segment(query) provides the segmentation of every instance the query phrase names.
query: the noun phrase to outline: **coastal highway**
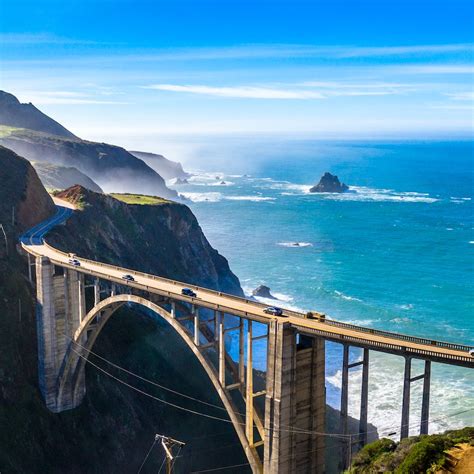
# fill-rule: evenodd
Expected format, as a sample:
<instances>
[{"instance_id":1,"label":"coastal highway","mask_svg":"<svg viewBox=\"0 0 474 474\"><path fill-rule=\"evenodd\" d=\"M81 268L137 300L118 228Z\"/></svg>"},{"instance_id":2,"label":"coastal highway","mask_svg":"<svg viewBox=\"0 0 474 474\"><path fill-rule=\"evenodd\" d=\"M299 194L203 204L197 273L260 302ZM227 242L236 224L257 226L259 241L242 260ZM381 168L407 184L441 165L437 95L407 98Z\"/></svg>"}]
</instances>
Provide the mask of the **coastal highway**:
<instances>
[{"instance_id":1,"label":"coastal highway","mask_svg":"<svg viewBox=\"0 0 474 474\"><path fill-rule=\"evenodd\" d=\"M436 341L361 327L329 319L307 319L303 313L285 310L280 317L266 314L264 310L266 306L254 300L237 297L212 290L100 262L78 257L81 266L76 267L69 264L69 255L47 244L44 240L44 236L53 226L65 221L71 215L72 210L58 205L58 212L54 217L36 226L21 237L21 244L25 251L35 256L43 256L48 258L55 264L66 268L70 268L94 277L174 299L191 303L206 308L264 323L277 319L290 325L299 333L324 337L329 340L404 356L420 357L434 361L474 368L474 357L470 356L469 351L473 347L460 344ZM196 298L188 297L181 294L181 290L186 287L191 288L198 294ZM132 275L136 281L125 281L121 278L126 274Z\"/></svg>"}]
</instances>

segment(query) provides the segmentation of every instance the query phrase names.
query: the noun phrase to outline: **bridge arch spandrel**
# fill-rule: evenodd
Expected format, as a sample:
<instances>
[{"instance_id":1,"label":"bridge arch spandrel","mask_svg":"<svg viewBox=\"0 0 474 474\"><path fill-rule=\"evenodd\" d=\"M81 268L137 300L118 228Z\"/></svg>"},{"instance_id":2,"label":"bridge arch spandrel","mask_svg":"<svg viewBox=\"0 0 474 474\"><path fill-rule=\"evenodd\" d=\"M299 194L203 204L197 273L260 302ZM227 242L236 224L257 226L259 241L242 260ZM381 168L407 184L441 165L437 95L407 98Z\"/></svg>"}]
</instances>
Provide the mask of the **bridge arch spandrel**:
<instances>
[{"instance_id":1,"label":"bridge arch spandrel","mask_svg":"<svg viewBox=\"0 0 474 474\"><path fill-rule=\"evenodd\" d=\"M58 405L66 405L73 402L71 408L80 404L82 397L85 392L85 368L89 353L102 329L117 310L126 303L133 303L149 309L167 321L191 350L204 369L220 398L227 412L247 456L253 472L262 472L262 467L258 452L249 445L245 432L245 424L227 390L220 384L217 372L212 363L194 343L192 336L185 329L170 313L160 306L142 297L129 294L113 295L102 301L90 310L75 332L61 372L58 390ZM69 397L71 402L67 402Z\"/></svg>"}]
</instances>

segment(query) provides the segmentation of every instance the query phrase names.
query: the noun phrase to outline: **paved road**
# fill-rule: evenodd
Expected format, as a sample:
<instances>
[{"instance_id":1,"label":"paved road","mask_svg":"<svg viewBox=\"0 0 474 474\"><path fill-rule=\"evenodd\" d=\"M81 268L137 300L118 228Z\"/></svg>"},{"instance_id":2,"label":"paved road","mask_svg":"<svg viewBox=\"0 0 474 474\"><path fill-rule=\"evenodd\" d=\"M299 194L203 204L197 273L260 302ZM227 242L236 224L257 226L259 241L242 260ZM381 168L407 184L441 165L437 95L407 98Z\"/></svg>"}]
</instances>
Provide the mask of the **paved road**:
<instances>
[{"instance_id":1,"label":"paved road","mask_svg":"<svg viewBox=\"0 0 474 474\"><path fill-rule=\"evenodd\" d=\"M233 296L144 273L78 257L81 263L79 267L73 267L79 271L103 279L126 285L160 295L169 296L176 300L191 302L199 306L243 317L260 322L267 322L273 319L288 322L300 332L308 334L320 335L328 339L352 344L398 355L410 355L450 364L474 367L474 358L469 355L470 346L439 342L365 328L330 320L323 321L305 318L303 314L286 310L283 317L270 316L263 311L266 306L255 301ZM22 236L21 241L26 251L36 256L45 256L57 265L73 268L69 263L69 256L44 242L43 237L53 226L67 219L73 211L63 207L58 207L58 213L52 218L37 226ZM191 287L198 294L195 299L180 294L183 287ZM126 273L134 276L134 281L126 282L122 278Z\"/></svg>"}]
</instances>

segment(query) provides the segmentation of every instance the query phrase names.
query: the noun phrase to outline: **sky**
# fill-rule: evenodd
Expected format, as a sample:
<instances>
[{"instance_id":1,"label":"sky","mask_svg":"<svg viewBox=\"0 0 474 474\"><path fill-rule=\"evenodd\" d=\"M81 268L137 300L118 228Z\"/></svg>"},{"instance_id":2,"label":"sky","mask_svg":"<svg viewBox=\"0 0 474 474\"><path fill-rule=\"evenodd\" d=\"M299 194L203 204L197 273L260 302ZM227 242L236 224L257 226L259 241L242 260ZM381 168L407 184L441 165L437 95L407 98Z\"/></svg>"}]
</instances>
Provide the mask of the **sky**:
<instances>
[{"instance_id":1,"label":"sky","mask_svg":"<svg viewBox=\"0 0 474 474\"><path fill-rule=\"evenodd\" d=\"M463 136L472 134L474 89L474 2L467 0L366 0L285 0L154 1L104 0L0 0L0 88L15 94L22 102L31 102L81 137L127 145L145 136L205 134L306 134L313 137L430 136Z\"/></svg>"}]
</instances>

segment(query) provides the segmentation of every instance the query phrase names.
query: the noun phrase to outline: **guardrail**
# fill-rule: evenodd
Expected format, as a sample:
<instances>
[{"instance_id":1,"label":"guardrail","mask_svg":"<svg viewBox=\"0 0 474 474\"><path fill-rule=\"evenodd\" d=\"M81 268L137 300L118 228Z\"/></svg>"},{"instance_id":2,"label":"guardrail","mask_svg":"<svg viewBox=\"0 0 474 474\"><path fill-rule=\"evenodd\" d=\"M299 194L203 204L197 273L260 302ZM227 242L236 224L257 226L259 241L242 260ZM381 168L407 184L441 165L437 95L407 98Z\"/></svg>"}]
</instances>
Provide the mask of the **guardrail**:
<instances>
[{"instance_id":1,"label":"guardrail","mask_svg":"<svg viewBox=\"0 0 474 474\"><path fill-rule=\"evenodd\" d=\"M326 318L320 322L329 326L356 331L365 334L379 336L397 340L409 342L422 345L428 345L440 348L468 352L474 348L466 345L428 339L381 330L374 329L350 324ZM80 257L81 261L94 265L136 275L141 277L174 285L181 288L188 287L198 291L205 292L232 300L249 304L262 309L268 306L252 299L244 298L182 282L137 271ZM285 309L284 315L305 319L305 314ZM69 254L55 248L43 241L44 246L68 258ZM372 339L368 338L373 346L377 342ZM22 242L22 246L28 251L28 246ZM81 271L81 267L74 267L75 270ZM391 345L388 343L378 343L386 346ZM406 348L406 346L397 346L395 343L394 347L399 347ZM249 314L240 310L239 313ZM232 310L233 309L222 306L224 308ZM439 352L433 353L439 356ZM306 331L308 327L302 328ZM171 297L174 294L169 292ZM469 360L470 356L465 356Z\"/></svg>"},{"instance_id":2,"label":"guardrail","mask_svg":"<svg viewBox=\"0 0 474 474\"><path fill-rule=\"evenodd\" d=\"M418 356L420 358L434 358L440 361L452 362L455 361L463 362L468 366L474 366L474 358L468 355L464 356L463 355L449 354L441 352L435 352L420 348L415 348L408 346L403 346L395 344L383 342L371 339L363 339L349 335L330 332L323 329L311 328L303 327L302 332L318 335L333 340L344 342L348 342L357 345L371 346L383 351L395 352L401 355L411 355L414 357Z\"/></svg>"}]
</instances>

